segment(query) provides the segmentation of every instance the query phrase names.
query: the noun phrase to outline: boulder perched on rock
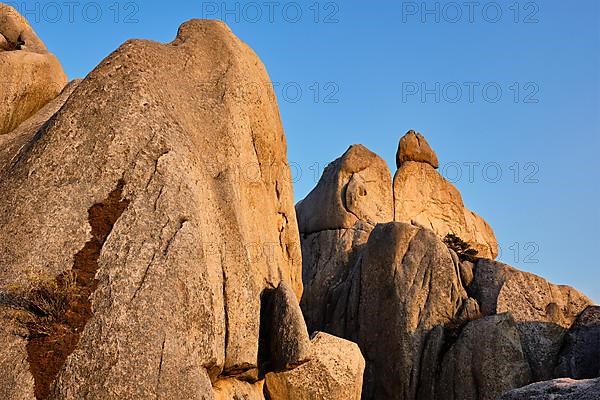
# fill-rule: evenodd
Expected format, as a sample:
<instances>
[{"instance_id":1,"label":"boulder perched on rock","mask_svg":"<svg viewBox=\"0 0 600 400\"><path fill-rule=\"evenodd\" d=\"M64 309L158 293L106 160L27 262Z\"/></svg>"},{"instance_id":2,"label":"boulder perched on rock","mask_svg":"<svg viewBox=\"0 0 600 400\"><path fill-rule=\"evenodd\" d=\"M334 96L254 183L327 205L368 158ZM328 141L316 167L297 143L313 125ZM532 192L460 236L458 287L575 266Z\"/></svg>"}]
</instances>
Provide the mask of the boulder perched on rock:
<instances>
[{"instance_id":1,"label":"boulder perched on rock","mask_svg":"<svg viewBox=\"0 0 600 400\"><path fill-rule=\"evenodd\" d=\"M576 379L588 379L600 377L600 307L596 306L590 306L582 312L568 332L561 350L558 364L555 374L560 377L570 377Z\"/></svg>"},{"instance_id":2,"label":"boulder perched on rock","mask_svg":"<svg viewBox=\"0 0 600 400\"><path fill-rule=\"evenodd\" d=\"M591 400L600 399L600 379L588 380L557 379L557 380L546 381L529 385L525 387L511 391L502 396L497 400Z\"/></svg>"},{"instance_id":3,"label":"boulder perched on rock","mask_svg":"<svg viewBox=\"0 0 600 400\"><path fill-rule=\"evenodd\" d=\"M263 291L261 302L261 326L259 350L259 360L262 364L261 369L269 371L284 371L289 370L310 360L310 340L298 301L293 291L282 281L277 288Z\"/></svg>"},{"instance_id":4,"label":"boulder perched on rock","mask_svg":"<svg viewBox=\"0 0 600 400\"><path fill-rule=\"evenodd\" d=\"M396 221L410 223L411 221L433 230L439 237L443 238L450 233L455 234L479 252L477 256L494 259L498 254L498 244L492 229L480 216L465 208L460 192L428 163L407 161L402 163L394 178L394 208Z\"/></svg>"},{"instance_id":5,"label":"boulder perched on rock","mask_svg":"<svg viewBox=\"0 0 600 400\"><path fill-rule=\"evenodd\" d=\"M0 382L5 400L19 399L34 392L38 398L167 399L212 399L218 381L238 378L252 383L258 380L260 322L267 311L261 307L261 295L284 282L296 295L285 295L287 304L295 302L302 294L300 249L284 135L273 90L263 84L270 80L257 56L221 22L193 20L183 25L173 43L163 44L138 40L128 41L99 65L70 96L64 106L9 158L11 166L0 173L0 291L22 301L35 302L32 294L69 297L65 305L45 314L23 311L29 334L18 337L19 319L5 319L0 341L10 344L10 358L0 357ZM269 318L287 321L292 305ZM281 346L287 346L286 337L280 337Z\"/></svg>"},{"instance_id":6,"label":"boulder perched on rock","mask_svg":"<svg viewBox=\"0 0 600 400\"><path fill-rule=\"evenodd\" d=\"M388 222L393 220L393 204L391 186L391 175L385 161L362 145L354 145L340 158L328 165L314 190L310 192L306 198L296 205L300 233L305 235L326 230L349 229L353 227L356 222L360 220L373 225L380 222Z\"/></svg>"},{"instance_id":7,"label":"boulder perched on rock","mask_svg":"<svg viewBox=\"0 0 600 400\"><path fill-rule=\"evenodd\" d=\"M59 62L46 48L27 22L13 7L0 3L0 76L2 80L0 88L0 136L11 131L53 99L61 92L67 82L67 78Z\"/></svg>"},{"instance_id":8,"label":"boulder perched on rock","mask_svg":"<svg viewBox=\"0 0 600 400\"><path fill-rule=\"evenodd\" d=\"M266 385L269 400L360 400L365 362L357 345L351 342L320 332L312 338L312 357L311 361L289 372L267 374Z\"/></svg>"},{"instance_id":9,"label":"boulder perched on rock","mask_svg":"<svg viewBox=\"0 0 600 400\"><path fill-rule=\"evenodd\" d=\"M400 168L404 162L412 161L426 163L437 169L439 165L437 156L424 137L424 136L411 130L400 140L396 157L397 168Z\"/></svg>"}]
</instances>

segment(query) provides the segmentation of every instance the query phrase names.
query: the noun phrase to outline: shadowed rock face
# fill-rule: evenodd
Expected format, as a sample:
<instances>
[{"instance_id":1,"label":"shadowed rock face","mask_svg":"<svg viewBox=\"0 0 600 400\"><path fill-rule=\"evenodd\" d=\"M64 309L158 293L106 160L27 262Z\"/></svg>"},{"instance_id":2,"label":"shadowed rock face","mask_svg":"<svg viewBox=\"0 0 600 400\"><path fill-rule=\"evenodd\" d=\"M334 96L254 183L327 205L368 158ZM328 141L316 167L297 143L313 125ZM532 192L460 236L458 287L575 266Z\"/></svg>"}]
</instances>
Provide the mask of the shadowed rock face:
<instances>
[{"instance_id":1,"label":"shadowed rock face","mask_svg":"<svg viewBox=\"0 0 600 400\"><path fill-rule=\"evenodd\" d=\"M472 321L465 327L457 341L443 357L440 370L439 386L436 391L436 398L440 400L495 400L502 394L508 390L528 384L531 380L529 367L523 351L518 331L514 320L510 314L499 314Z\"/></svg>"},{"instance_id":2,"label":"shadowed rock face","mask_svg":"<svg viewBox=\"0 0 600 400\"><path fill-rule=\"evenodd\" d=\"M433 232L400 223L379 224L371 234L365 249L360 269L357 342L363 351L368 362L365 377L365 397L375 399L383 398L412 399L416 398L423 366L421 362L428 333L436 327L448 324L456 314L467 296L460 282L460 278L448 250Z\"/></svg>"},{"instance_id":3,"label":"shadowed rock face","mask_svg":"<svg viewBox=\"0 0 600 400\"><path fill-rule=\"evenodd\" d=\"M118 399L177 398L196 399L213 398L212 384L232 378L257 380L261 294L284 283L286 306L277 308L271 320L294 318L305 331L304 323L291 314L302 292L299 239L292 199L291 179L286 157L285 140L273 91L265 84L269 78L256 55L221 23L195 20L181 26L176 40L168 45L139 40L127 42L105 60L74 90L64 105L33 135L23 137L25 145L6 147L0 179L0 292L28 286L35 275L57 276L75 269L76 257L93 237L88 212L119 188L117 203L126 203L97 252L97 270L90 271L96 283L90 289L90 315L74 347L62 365L53 365L58 372L49 389L53 399L88 398ZM4 319L1 332L8 354L0 359L0 388L3 399L32 398L36 376L29 372L25 339L13 335L19 328L16 320ZM287 336L278 338L282 347L289 345Z\"/></svg>"},{"instance_id":4,"label":"shadowed rock face","mask_svg":"<svg viewBox=\"0 0 600 400\"><path fill-rule=\"evenodd\" d=\"M590 306L584 310L575 322L567 334L562 348L560 354L558 365L556 369L556 375L560 377L572 377L576 379L587 379L600 377L600 307L596 306Z\"/></svg>"},{"instance_id":5,"label":"shadowed rock face","mask_svg":"<svg viewBox=\"0 0 600 400\"><path fill-rule=\"evenodd\" d=\"M57 96L67 83L67 79L58 60L49 52L24 18L13 8L0 2L0 136L7 134Z\"/></svg>"}]
</instances>

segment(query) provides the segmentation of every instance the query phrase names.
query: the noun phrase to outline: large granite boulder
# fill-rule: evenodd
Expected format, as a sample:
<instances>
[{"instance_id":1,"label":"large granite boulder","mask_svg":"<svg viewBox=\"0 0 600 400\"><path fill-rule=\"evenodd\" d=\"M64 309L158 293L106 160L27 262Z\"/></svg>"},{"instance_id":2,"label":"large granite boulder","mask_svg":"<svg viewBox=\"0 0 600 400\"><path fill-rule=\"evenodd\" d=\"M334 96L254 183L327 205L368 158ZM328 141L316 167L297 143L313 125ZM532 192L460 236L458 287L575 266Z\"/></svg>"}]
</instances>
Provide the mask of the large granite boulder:
<instances>
[{"instance_id":1,"label":"large granite boulder","mask_svg":"<svg viewBox=\"0 0 600 400\"><path fill-rule=\"evenodd\" d=\"M312 357L311 361L289 372L277 373L269 373L266 378L266 387L269 399L274 400L360 400L365 362L357 345L353 343L322 332L317 332L312 339Z\"/></svg>"},{"instance_id":2,"label":"large granite boulder","mask_svg":"<svg viewBox=\"0 0 600 400\"><path fill-rule=\"evenodd\" d=\"M302 293L300 249L284 135L273 90L263 84L270 80L257 56L221 22L192 20L181 27L175 41L167 45L143 40L128 41L101 63L68 98L64 106L23 145L13 148L8 168L3 168L0 177L0 291L12 298L11 305L34 304L40 298L69 297L49 314L32 307L22 318L11 318L4 308L0 341L9 347L0 359L0 385L3 399L40 398L66 399L87 398L118 399L212 399L219 380L237 379L258 383L260 330L267 308L261 305L262 294L283 284L294 292L269 320L297 320L297 300ZM278 338L281 346L289 345L285 336Z\"/></svg>"},{"instance_id":3,"label":"large granite boulder","mask_svg":"<svg viewBox=\"0 0 600 400\"><path fill-rule=\"evenodd\" d=\"M296 299L294 292L282 281L277 288L263 291L261 301L261 319L259 351L259 359L262 371L287 371L305 363L310 360L311 345L308 333L297 298Z\"/></svg>"},{"instance_id":4,"label":"large granite boulder","mask_svg":"<svg viewBox=\"0 0 600 400\"><path fill-rule=\"evenodd\" d=\"M431 160L433 156L425 157L408 156L403 151L404 147L412 148L416 146L403 145L403 143L417 141L423 143L419 148L430 149L426 142L411 131L401 139L398 155L399 167L395 175L393 184L394 206L394 220L407 223L414 222L432 230L443 239L449 233L457 235L478 251L478 256L486 258L496 258L498 254L498 244L492 229L482 218L465 207L460 192L440 174L436 171ZM429 155L429 151L419 150L417 154L424 152Z\"/></svg>"},{"instance_id":5,"label":"large granite boulder","mask_svg":"<svg viewBox=\"0 0 600 400\"><path fill-rule=\"evenodd\" d=\"M416 399L425 366L422 360L426 353L428 337L435 327L448 325L457 314L467 296L461 284L459 273L447 248L432 231L401 223L379 224L371 233L360 265L357 341L367 361L365 376L364 397L370 399Z\"/></svg>"},{"instance_id":6,"label":"large granite boulder","mask_svg":"<svg viewBox=\"0 0 600 400\"><path fill-rule=\"evenodd\" d=\"M554 378L554 370L563 341L564 335L584 309L592 304L591 300L571 287L555 285L536 275L520 271L507 265L489 260L479 260L474 269L474 279L469 289L472 296L478 300L484 315L489 315L510 312L516 321L526 356L529 363L534 381L546 380Z\"/></svg>"},{"instance_id":7,"label":"large granite boulder","mask_svg":"<svg viewBox=\"0 0 600 400\"><path fill-rule=\"evenodd\" d=\"M568 377L576 379L588 379L600 377L600 307L596 306L590 306L584 310L567 333L563 346L561 350L558 363L555 374L560 377Z\"/></svg>"},{"instance_id":8,"label":"large granite boulder","mask_svg":"<svg viewBox=\"0 0 600 400\"><path fill-rule=\"evenodd\" d=\"M338 298L345 295L345 287L361 246L365 245L369 235L375 225L380 222L390 222L393 218L393 204L391 186L391 175L385 161L360 144L350 147L344 155L330 164L325 170L316 188L296 206L302 242L304 293L301 304L310 331L325 331L338 335L343 335L345 331L345 299Z\"/></svg>"},{"instance_id":9,"label":"large granite boulder","mask_svg":"<svg viewBox=\"0 0 600 400\"><path fill-rule=\"evenodd\" d=\"M497 400L593 400L600 399L600 379L588 380L557 379L557 380L546 381L529 385L525 387L511 391L502 396Z\"/></svg>"},{"instance_id":10,"label":"large granite boulder","mask_svg":"<svg viewBox=\"0 0 600 400\"><path fill-rule=\"evenodd\" d=\"M530 373L528 364L523 351L518 331L514 320L510 314L499 314L472 321L462 331L458 339L444 356L440 366L440 373L436 390L436 399L441 400L495 400L502 394L511 389L522 387L530 382Z\"/></svg>"},{"instance_id":11,"label":"large granite boulder","mask_svg":"<svg viewBox=\"0 0 600 400\"><path fill-rule=\"evenodd\" d=\"M27 22L13 7L0 2L0 76L2 80L0 87L0 137L14 129L40 109L59 94L67 83L67 78L58 60L46 48Z\"/></svg>"},{"instance_id":12,"label":"large granite boulder","mask_svg":"<svg viewBox=\"0 0 600 400\"><path fill-rule=\"evenodd\" d=\"M354 145L349 148L344 155L327 166L315 189L308 194L306 198L297 204L296 208L300 233L306 235L326 230L351 229L357 221L364 221L372 225L382 222L388 222L393 220L393 204L391 186L391 175L385 161L362 145Z\"/></svg>"}]
</instances>

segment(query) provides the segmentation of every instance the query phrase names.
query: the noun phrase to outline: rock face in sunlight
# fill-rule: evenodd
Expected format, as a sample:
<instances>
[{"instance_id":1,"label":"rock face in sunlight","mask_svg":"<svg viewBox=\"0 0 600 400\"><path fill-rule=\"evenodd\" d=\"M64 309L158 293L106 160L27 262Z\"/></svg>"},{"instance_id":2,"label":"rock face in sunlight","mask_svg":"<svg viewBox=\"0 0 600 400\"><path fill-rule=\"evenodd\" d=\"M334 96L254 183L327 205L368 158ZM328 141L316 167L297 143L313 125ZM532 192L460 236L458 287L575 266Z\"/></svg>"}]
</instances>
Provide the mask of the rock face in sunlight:
<instances>
[{"instance_id":1,"label":"rock face in sunlight","mask_svg":"<svg viewBox=\"0 0 600 400\"><path fill-rule=\"evenodd\" d=\"M356 145L350 147L344 155L330 164L325 170L322 177L317 186L308 196L297 205L300 233L308 234L330 230L351 229L357 221L364 221L373 226L380 222L386 222L393 219L393 204L390 173L385 161L362 145Z\"/></svg>"},{"instance_id":2,"label":"rock face in sunlight","mask_svg":"<svg viewBox=\"0 0 600 400\"><path fill-rule=\"evenodd\" d=\"M394 194L395 220L408 223L412 221L430 229L443 238L449 233L455 234L471 245L477 251L479 256L487 258L495 258L498 254L498 245L493 231L489 225L479 216L465 207L460 192L436 171L437 165L437 157L422 135L410 131L401 140L397 156L398 168L394 178L393 190Z\"/></svg>"},{"instance_id":3,"label":"rock face in sunlight","mask_svg":"<svg viewBox=\"0 0 600 400\"><path fill-rule=\"evenodd\" d=\"M28 23L13 7L0 3L0 138L14 129L40 109L59 94L67 83L67 79L58 60L48 51L43 43L37 36Z\"/></svg>"},{"instance_id":4,"label":"rock face in sunlight","mask_svg":"<svg viewBox=\"0 0 600 400\"><path fill-rule=\"evenodd\" d=\"M220 21L191 20L180 27L175 41L165 44L144 40L129 40L100 63L85 79L67 83L60 65L14 8L0 4L0 190L0 400L147 400L445 400L600 399L600 309L578 291L495 261L499 249L491 226L464 205L461 193L438 173L439 159L423 135L410 130L400 141L396 157L398 170L393 179L386 161L362 145L353 145L327 167L314 190L294 207L286 140L270 79L258 56Z\"/></svg>"},{"instance_id":5,"label":"rock face in sunlight","mask_svg":"<svg viewBox=\"0 0 600 400\"><path fill-rule=\"evenodd\" d=\"M167 44L138 40L128 41L102 62L86 79L69 87L61 97L0 143L0 309L3 350L0 359L0 397L4 399L126 399L200 399L263 398L264 375L272 371L281 372L300 367L312 358L312 348L298 302L302 293L300 244L284 135L274 93L264 82L270 81L260 60L221 22L194 20L182 25L174 42ZM336 362L356 369L357 353L336 353ZM360 387L362 376L356 372L345 382ZM338 351L324 347L321 352Z\"/></svg>"},{"instance_id":6,"label":"rock face in sunlight","mask_svg":"<svg viewBox=\"0 0 600 400\"><path fill-rule=\"evenodd\" d=\"M417 162L426 163L430 165L435 169L438 169L439 163L437 156L426 140L421 134L411 130L400 140L396 157L396 164L397 168L401 167L403 163L412 161Z\"/></svg>"},{"instance_id":7,"label":"rock face in sunlight","mask_svg":"<svg viewBox=\"0 0 600 400\"><path fill-rule=\"evenodd\" d=\"M298 368L285 372L268 374L266 378L269 400L311 400L316 399L339 400L361 400L362 378L365 366L365 362L357 345L353 343L325 333L319 332L312 340L313 349L312 360Z\"/></svg>"},{"instance_id":8,"label":"rock face in sunlight","mask_svg":"<svg viewBox=\"0 0 600 400\"><path fill-rule=\"evenodd\" d=\"M341 200L352 189L351 180L331 179L341 171L339 159L329 165L314 191L296 206L302 242L304 293L301 304L309 330L328 332L357 342L367 360L363 388L363 399L434 400L495 400L504 393L532 382L554 378L556 369L571 377L584 370L598 373L591 344L596 337L594 314L591 310L578 317L592 302L586 297L571 287L553 285L539 277L493 261L497 253L497 244L492 230L480 217L465 208L460 193L436 171L437 158L422 135L411 131L401 139L397 156L399 169L394 180L394 214L397 221L365 218L357 214L346 224L328 224L315 228L302 221L323 221L343 208ZM477 256L441 241L451 232L477 251ZM382 189L365 191L360 203L383 204ZM369 180L370 187L379 187L377 183Z\"/></svg>"}]
</instances>

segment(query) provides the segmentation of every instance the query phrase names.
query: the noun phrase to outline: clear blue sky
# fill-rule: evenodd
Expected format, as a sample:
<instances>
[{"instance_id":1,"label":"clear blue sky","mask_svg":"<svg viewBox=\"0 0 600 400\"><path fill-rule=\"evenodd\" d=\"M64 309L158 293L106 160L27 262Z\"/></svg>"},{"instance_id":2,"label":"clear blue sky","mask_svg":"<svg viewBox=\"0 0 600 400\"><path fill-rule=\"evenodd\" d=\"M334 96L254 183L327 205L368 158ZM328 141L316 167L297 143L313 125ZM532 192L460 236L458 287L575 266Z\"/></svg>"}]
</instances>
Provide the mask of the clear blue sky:
<instances>
[{"instance_id":1,"label":"clear blue sky","mask_svg":"<svg viewBox=\"0 0 600 400\"><path fill-rule=\"evenodd\" d=\"M235 2L165 1L76 2L71 8L61 2L16 1L48 46L62 62L70 78L85 76L96 64L129 37L171 41L180 23L191 18L205 17L225 19L236 34L253 47L265 63L273 81L278 83L277 92L288 140L289 158L294 166L296 200L300 199L315 185L315 165L321 169L353 143L362 143L386 159L394 173L394 156L399 137L411 128L423 133L437 152L445 175L455 180L468 206L486 218L494 228L502 249L501 260L556 282L575 286L599 302L600 298L600 265L597 252L600 247L600 177L598 166L600 127L600 3L596 0L558 0L478 2L439 2L365 1ZM473 179L469 177L470 164L474 170Z\"/></svg>"}]
</instances>

